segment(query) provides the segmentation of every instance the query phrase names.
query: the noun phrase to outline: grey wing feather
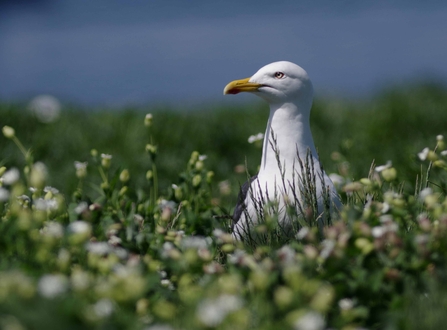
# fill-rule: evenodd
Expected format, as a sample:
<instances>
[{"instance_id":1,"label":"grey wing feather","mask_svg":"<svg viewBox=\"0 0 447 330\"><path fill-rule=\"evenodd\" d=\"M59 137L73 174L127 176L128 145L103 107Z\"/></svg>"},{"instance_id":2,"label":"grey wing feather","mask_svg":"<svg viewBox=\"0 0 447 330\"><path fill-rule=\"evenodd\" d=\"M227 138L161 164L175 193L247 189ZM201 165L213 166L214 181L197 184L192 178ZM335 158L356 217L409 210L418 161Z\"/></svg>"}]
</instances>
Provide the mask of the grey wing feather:
<instances>
[{"instance_id":1,"label":"grey wing feather","mask_svg":"<svg viewBox=\"0 0 447 330\"><path fill-rule=\"evenodd\" d=\"M239 220L242 214L246 208L245 201L251 184L257 177L257 175L254 175L247 181L243 184L238 195L237 202L233 215L233 220L231 229L233 230L235 225Z\"/></svg>"}]
</instances>

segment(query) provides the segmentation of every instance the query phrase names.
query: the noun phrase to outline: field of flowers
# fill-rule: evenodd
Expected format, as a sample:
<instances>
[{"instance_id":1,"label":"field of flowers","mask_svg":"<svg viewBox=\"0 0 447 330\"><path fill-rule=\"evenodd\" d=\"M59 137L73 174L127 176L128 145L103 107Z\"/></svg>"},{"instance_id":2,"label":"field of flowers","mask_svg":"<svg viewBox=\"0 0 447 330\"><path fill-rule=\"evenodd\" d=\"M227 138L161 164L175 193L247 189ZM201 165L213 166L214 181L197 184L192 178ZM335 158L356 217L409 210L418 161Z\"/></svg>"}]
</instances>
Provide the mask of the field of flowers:
<instances>
[{"instance_id":1,"label":"field of flowers","mask_svg":"<svg viewBox=\"0 0 447 330\"><path fill-rule=\"evenodd\" d=\"M161 330L194 329L442 329L447 321L447 185L447 90L432 84L385 90L369 100L357 101L319 99L315 103L312 116L312 130L323 164L337 186L345 205L339 219L321 232L314 226L300 228L295 239L264 246L234 242L229 231L229 219L240 184L258 168L260 153L258 133L264 130L268 110L261 105L230 107L205 106L199 110L153 108L113 110L66 108L51 121L43 120L25 104L0 104L1 135L0 140L0 329L140 329ZM268 233L275 230L275 218L269 218L255 230Z\"/></svg>"}]
</instances>

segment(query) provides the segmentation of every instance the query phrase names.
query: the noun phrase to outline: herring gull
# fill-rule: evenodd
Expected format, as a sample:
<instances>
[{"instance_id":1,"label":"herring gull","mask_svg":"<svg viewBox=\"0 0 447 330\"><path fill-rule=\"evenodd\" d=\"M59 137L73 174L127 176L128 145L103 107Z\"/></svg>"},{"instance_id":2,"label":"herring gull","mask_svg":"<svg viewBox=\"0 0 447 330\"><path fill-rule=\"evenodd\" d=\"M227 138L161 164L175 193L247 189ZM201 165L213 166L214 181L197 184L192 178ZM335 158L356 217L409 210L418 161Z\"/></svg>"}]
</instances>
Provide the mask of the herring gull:
<instances>
[{"instance_id":1,"label":"herring gull","mask_svg":"<svg viewBox=\"0 0 447 330\"><path fill-rule=\"evenodd\" d=\"M272 202L276 204L276 214L278 218L278 223L287 236L294 236L293 218L290 214L291 209L295 210L295 215L309 218L309 210L313 210L312 218L316 225L320 227L324 224L324 218L329 216L341 208L341 202L332 182L322 168L314 144L309 123L310 112L313 99L313 87L306 71L296 64L285 61L279 61L267 65L258 70L252 77L233 81L226 85L223 94L236 94L242 92L250 92L264 99L270 105L270 113L264 138L261 163L258 174L249 179L241 188L233 217L232 229L234 238L241 240L252 234L254 226L261 223L267 209L271 208ZM313 192L309 195L309 186Z\"/></svg>"}]
</instances>

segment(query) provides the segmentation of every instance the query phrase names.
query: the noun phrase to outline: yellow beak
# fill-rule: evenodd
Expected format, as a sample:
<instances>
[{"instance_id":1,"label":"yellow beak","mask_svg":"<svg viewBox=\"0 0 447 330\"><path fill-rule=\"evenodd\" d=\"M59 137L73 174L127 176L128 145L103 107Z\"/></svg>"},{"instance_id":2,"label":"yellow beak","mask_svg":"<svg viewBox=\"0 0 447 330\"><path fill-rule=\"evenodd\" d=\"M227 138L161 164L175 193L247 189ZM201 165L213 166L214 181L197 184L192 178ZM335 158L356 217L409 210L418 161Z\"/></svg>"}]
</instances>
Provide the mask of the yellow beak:
<instances>
[{"instance_id":1,"label":"yellow beak","mask_svg":"<svg viewBox=\"0 0 447 330\"><path fill-rule=\"evenodd\" d=\"M262 86L262 84L255 83L249 82L249 78L244 78L246 79L235 80L227 84L224 89L223 93L224 95L229 94L236 94L242 92L247 92L256 91L258 88Z\"/></svg>"}]
</instances>

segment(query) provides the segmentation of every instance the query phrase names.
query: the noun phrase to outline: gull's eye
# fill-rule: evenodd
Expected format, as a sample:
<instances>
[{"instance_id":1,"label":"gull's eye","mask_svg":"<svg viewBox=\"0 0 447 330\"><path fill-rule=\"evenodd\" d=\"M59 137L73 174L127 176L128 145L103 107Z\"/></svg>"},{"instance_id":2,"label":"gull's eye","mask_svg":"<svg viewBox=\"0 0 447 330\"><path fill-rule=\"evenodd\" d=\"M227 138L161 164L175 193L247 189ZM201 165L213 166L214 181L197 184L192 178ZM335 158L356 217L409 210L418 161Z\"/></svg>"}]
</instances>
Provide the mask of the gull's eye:
<instances>
[{"instance_id":1,"label":"gull's eye","mask_svg":"<svg viewBox=\"0 0 447 330\"><path fill-rule=\"evenodd\" d=\"M281 79L285 76L283 72L275 72L275 73L274 75L276 79Z\"/></svg>"}]
</instances>

